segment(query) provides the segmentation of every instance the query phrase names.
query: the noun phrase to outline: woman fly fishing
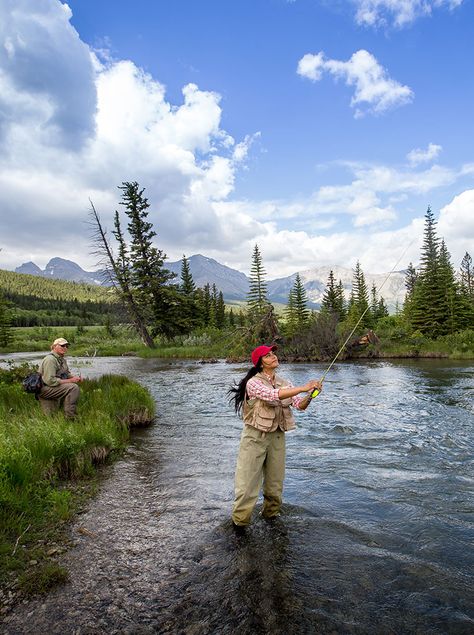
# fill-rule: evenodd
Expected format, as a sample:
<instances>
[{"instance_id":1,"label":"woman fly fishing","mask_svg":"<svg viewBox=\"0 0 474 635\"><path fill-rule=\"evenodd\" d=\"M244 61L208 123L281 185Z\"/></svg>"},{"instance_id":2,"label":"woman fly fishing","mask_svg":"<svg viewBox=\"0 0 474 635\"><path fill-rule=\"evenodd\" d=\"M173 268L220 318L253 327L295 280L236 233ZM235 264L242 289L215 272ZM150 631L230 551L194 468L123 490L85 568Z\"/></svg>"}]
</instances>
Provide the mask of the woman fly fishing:
<instances>
[{"instance_id":1,"label":"woman fly fishing","mask_svg":"<svg viewBox=\"0 0 474 635\"><path fill-rule=\"evenodd\" d=\"M285 432L296 429L291 406L303 411L311 401L311 397L297 397L301 393L323 389L320 380L311 380L300 386L294 386L275 372L279 364L275 351L277 346L260 345L251 352L252 367L241 381L229 389L228 393L237 413L242 415L244 424L240 444L235 477L235 497L232 514L233 525L237 528L243 528L250 524L251 516L263 483L263 503L262 516L267 519L274 518L280 514L285 466Z\"/></svg>"}]
</instances>

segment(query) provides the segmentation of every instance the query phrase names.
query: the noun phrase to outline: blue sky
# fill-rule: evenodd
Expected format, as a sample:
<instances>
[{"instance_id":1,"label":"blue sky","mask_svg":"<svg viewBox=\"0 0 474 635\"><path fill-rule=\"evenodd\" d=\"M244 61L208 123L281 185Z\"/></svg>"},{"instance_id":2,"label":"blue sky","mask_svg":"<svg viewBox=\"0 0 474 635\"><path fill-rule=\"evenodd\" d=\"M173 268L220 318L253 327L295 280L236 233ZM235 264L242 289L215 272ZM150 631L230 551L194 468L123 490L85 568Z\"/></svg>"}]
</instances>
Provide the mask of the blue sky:
<instances>
[{"instance_id":1,"label":"blue sky","mask_svg":"<svg viewBox=\"0 0 474 635\"><path fill-rule=\"evenodd\" d=\"M470 0L268 0L213 1L91 0L4 0L0 6L0 267L13 268L30 259L43 267L52 255L73 259L87 269L95 269L86 220L91 198L109 229L119 201L118 184L136 179L146 190L159 245L172 260L199 252L248 273L253 245L258 242L269 279L320 266L353 266L358 259L367 273L388 272L403 253L402 267L418 260L426 208L431 205L456 268L467 250L474 256L473 47L474 1Z\"/></svg>"}]
</instances>

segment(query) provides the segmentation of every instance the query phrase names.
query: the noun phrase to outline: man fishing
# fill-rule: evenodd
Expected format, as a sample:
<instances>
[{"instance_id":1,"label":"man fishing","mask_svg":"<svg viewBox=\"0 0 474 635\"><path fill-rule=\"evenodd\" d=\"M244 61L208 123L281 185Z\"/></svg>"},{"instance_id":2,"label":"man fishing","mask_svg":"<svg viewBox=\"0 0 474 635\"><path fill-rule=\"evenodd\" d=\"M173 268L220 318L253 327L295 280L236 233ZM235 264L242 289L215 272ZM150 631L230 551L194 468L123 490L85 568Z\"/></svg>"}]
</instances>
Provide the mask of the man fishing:
<instances>
[{"instance_id":1,"label":"man fishing","mask_svg":"<svg viewBox=\"0 0 474 635\"><path fill-rule=\"evenodd\" d=\"M291 406L303 411L311 401L311 393L322 390L322 383L318 380L310 380L306 384L294 387L290 382L275 373L279 363L275 352L277 345L261 345L251 352L252 367L241 381L229 389L228 393L237 413L243 416L244 426L241 437L235 477L235 497L232 514L233 527L241 530L250 524L252 514L263 482L263 493L264 499L262 515L266 520L279 516L282 500L283 484L285 469L285 432L296 429ZM300 398L299 393L310 392L307 397Z\"/></svg>"},{"instance_id":2,"label":"man fishing","mask_svg":"<svg viewBox=\"0 0 474 635\"><path fill-rule=\"evenodd\" d=\"M68 350L69 342L64 338L56 338L51 346L51 352L42 361L39 368L43 383L39 396L39 401L43 411L46 414L51 414L56 411L60 401L63 401L63 406L66 418L73 419L76 417L76 404L79 398L80 390L78 383L82 382L82 377L74 375L70 372L65 356Z\"/></svg>"}]
</instances>

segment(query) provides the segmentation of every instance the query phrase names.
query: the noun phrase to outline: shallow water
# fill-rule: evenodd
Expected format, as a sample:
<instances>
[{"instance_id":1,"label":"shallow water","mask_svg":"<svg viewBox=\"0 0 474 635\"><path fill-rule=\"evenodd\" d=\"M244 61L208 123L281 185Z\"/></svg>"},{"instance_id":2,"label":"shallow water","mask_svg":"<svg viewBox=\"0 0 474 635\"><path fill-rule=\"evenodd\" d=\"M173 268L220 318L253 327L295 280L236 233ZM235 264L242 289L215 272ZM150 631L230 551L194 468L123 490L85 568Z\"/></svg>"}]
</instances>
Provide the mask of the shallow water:
<instances>
[{"instance_id":1,"label":"shallow water","mask_svg":"<svg viewBox=\"0 0 474 635\"><path fill-rule=\"evenodd\" d=\"M72 368L81 366L83 375L93 376L105 372L123 372L147 385L157 400L158 416L154 427L134 434L129 450L121 460L106 469L100 493L71 529L76 545L62 560L70 572L70 582L44 598L18 606L2 626L5 633L68 633L257 634L355 633L360 634L474 633L473 564L473 479L474 364L440 361L374 362L338 364L328 375L323 392L306 412L297 414L298 430L287 435L287 467L283 516L271 526L257 516L245 536L234 535L228 519L233 497L233 475L241 425L227 403L226 390L233 380L239 379L247 369L240 365L110 358L71 362ZM323 373L322 365L283 365L279 372L298 384Z\"/></svg>"}]
</instances>

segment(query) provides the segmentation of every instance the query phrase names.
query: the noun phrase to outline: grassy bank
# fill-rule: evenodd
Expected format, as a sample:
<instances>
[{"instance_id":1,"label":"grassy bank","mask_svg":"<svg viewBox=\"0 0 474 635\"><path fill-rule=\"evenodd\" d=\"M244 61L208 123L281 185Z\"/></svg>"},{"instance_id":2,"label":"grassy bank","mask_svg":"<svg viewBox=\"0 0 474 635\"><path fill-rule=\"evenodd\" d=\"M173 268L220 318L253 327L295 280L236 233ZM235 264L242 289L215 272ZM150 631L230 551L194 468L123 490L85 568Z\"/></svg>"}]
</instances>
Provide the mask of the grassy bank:
<instances>
[{"instance_id":1,"label":"grassy bank","mask_svg":"<svg viewBox=\"0 0 474 635\"><path fill-rule=\"evenodd\" d=\"M42 414L38 402L22 390L17 376L26 374L24 368L0 371L0 605L11 603L13 596L44 591L53 584L66 578L68 574L55 561L64 547L64 533L68 522L80 507L84 499L93 491L96 468L121 451L127 444L131 426L148 424L153 420L155 405L146 389L122 376L105 376L97 380L85 380L82 384L77 420L72 423L66 420L61 412L49 418Z\"/></svg>"},{"instance_id":2,"label":"grassy bank","mask_svg":"<svg viewBox=\"0 0 474 635\"><path fill-rule=\"evenodd\" d=\"M230 342L232 338L231 334L224 334L214 329L207 333L178 338L171 342L156 342L156 348L152 349L145 347L133 330L125 326L117 326L110 330L102 326L87 326L83 327L18 327L12 329L12 342L5 348L0 348L0 355L5 355L11 352L22 352L49 351L52 341L58 337L64 337L71 343L70 354L76 356L117 356L134 354L143 357L155 357L193 359L220 357L227 357Z\"/></svg>"}]
</instances>

